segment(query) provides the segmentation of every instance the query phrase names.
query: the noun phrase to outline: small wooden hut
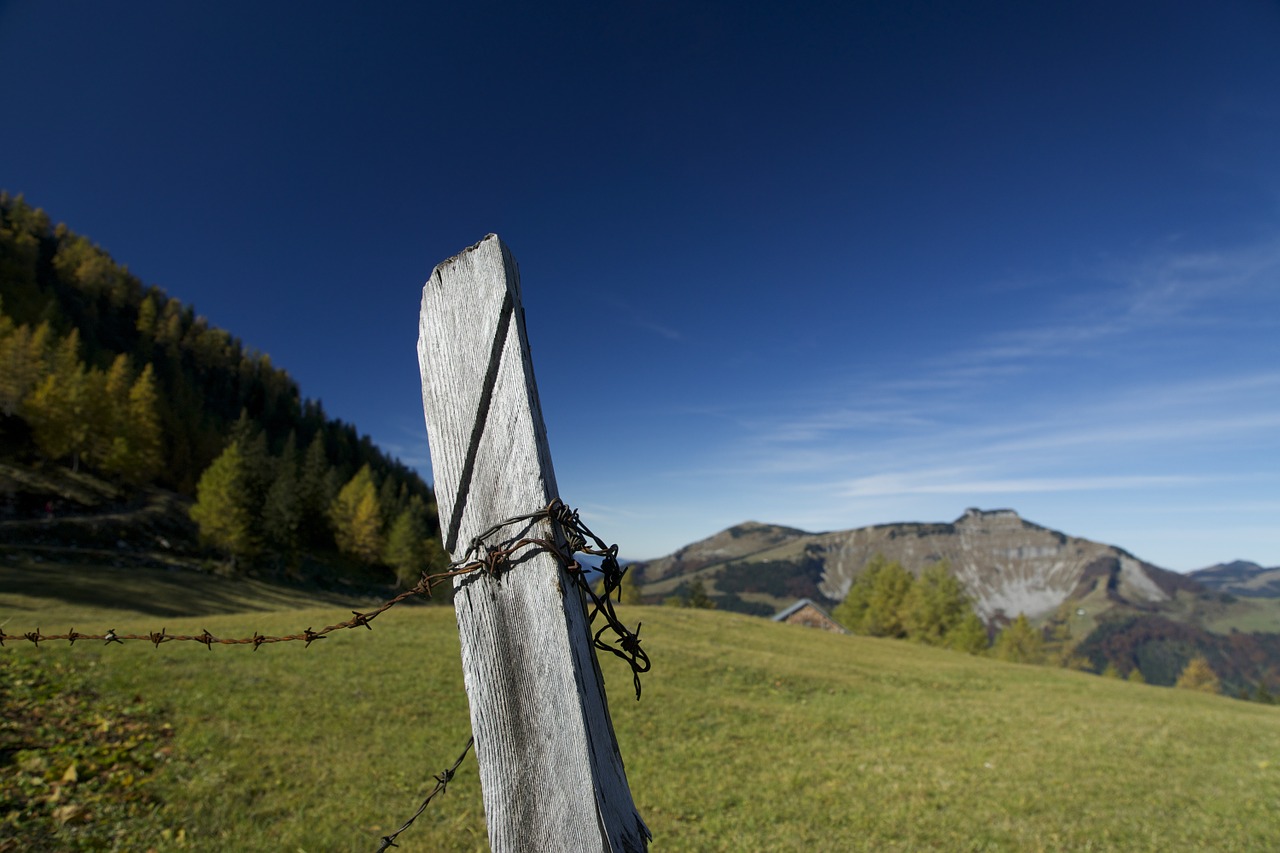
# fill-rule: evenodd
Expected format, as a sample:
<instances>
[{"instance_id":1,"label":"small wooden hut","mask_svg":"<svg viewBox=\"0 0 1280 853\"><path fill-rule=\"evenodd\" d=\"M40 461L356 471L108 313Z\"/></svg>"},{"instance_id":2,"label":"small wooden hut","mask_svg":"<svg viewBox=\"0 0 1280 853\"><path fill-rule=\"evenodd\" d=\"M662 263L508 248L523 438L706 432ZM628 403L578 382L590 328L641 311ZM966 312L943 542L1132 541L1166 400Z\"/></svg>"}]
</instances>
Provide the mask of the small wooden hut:
<instances>
[{"instance_id":1,"label":"small wooden hut","mask_svg":"<svg viewBox=\"0 0 1280 853\"><path fill-rule=\"evenodd\" d=\"M772 617L774 621L805 626L842 634L850 634L848 630L837 622L820 607L809 599L801 599Z\"/></svg>"}]
</instances>

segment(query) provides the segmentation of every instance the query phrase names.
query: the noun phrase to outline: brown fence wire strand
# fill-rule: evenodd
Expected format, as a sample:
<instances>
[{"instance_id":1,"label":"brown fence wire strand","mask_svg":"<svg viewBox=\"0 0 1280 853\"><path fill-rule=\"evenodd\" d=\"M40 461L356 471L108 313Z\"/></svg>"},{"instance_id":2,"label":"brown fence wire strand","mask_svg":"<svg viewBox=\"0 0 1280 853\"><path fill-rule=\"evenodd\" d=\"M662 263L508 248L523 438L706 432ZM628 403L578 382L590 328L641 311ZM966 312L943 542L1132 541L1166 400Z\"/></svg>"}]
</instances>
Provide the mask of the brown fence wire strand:
<instances>
[{"instance_id":1,"label":"brown fence wire strand","mask_svg":"<svg viewBox=\"0 0 1280 853\"><path fill-rule=\"evenodd\" d=\"M541 510L500 521L472 540L465 554L440 573L423 574L417 584L367 612L352 611L352 618L315 630L309 627L298 633L283 635L265 635L255 632L252 637L218 638L205 629L198 635L168 634L167 628L143 634L117 632L113 627L104 633L83 633L73 629L61 634L43 634L40 628L20 634L7 634L0 627L0 647L7 641L28 641L38 647L43 642L101 641L108 645L147 640L155 647L171 642L196 642L211 650L214 645L250 645L255 652L262 645L298 641L306 647L336 631L362 627L372 631L372 620L401 602L416 597L430 598L432 587L468 575L499 577L518 563L518 558L543 550L552 554L590 604L588 623L593 626L598 615L604 623L592 636L593 646L625 660L633 671L633 684L637 701L641 694L640 675L649 671L652 664L639 642L640 622L633 633L619 620L613 605L620 600L620 583L627 569L618 563L618 545L607 545L582 522L578 512L556 499ZM437 784L416 812L398 831L382 838L378 853L396 845L394 839L411 825L438 793L442 793L474 742L472 738L453 766L436 777ZM490 544L506 528L522 524L527 531L540 521L550 522L551 537L526 536L500 544ZM598 592L590 586L588 569L574 558L579 553L601 558L602 584ZM602 638L612 631L612 642Z\"/></svg>"},{"instance_id":2,"label":"brown fence wire strand","mask_svg":"<svg viewBox=\"0 0 1280 853\"><path fill-rule=\"evenodd\" d=\"M72 628L65 633L43 634L40 628L20 634L8 634L0 627L0 647L7 641L26 640L37 646L43 642L66 641L72 644L79 640L122 644L128 641L147 641L157 647L168 642L196 642L211 650L214 645L249 645L256 651L262 645L298 641L308 647L335 631L363 627L371 631L373 619L409 598L431 597L431 588L458 577L482 573L496 578L513 565L516 557L533 549L548 551L557 557L563 568L591 603L589 622L593 625L597 616L603 616L604 624L593 636L594 647L618 656L631 665L637 700L640 695L640 674L650 671L650 659L640 646L639 625L633 633L618 618L613 607L625 569L617 562L618 545L607 545L582 522L578 512L556 499L543 509L501 521L473 539L465 555L440 573L422 575L418 583L368 612L352 611L352 618L315 630L310 627L288 635L265 635L255 632L252 637L218 638L206 630L194 635L168 633L167 628L142 634L118 632L114 627L103 633L85 633ZM503 545L489 545L491 539L508 527L522 523L532 524L544 520L552 522L552 538L527 536ZM577 552L601 558L602 590L597 594L588 581L588 571L573 557ZM601 639L610 630L616 638L616 646Z\"/></svg>"},{"instance_id":3,"label":"brown fence wire strand","mask_svg":"<svg viewBox=\"0 0 1280 853\"><path fill-rule=\"evenodd\" d=\"M444 794L449 783L474 744L474 737L469 737L462 752L455 761L453 765L434 777L436 781L436 785L426 797L415 813L398 829L394 832L382 837L376 853L382 853L389 848L400 846L394 842L398 836L410 827L425 810L432 800L438 794Z\"/></svg>"}]
</instances>

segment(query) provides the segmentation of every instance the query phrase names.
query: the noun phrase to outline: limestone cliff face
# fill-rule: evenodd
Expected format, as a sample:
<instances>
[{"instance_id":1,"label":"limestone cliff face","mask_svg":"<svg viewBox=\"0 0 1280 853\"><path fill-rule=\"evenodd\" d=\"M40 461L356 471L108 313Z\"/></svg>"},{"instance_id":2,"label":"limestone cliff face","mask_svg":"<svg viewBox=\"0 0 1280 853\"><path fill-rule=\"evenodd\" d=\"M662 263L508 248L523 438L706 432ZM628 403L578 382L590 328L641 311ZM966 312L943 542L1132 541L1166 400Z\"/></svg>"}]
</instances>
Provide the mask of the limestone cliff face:
<instances>
[{"instance_id":1,"label":"limestone cliff face","mask_svg":"<svg viewBox=\"0 0 1280 853\"><path fill-rule=\"evenodd\" d=\"M1014 510L969 510L952 524L903 524L885 525L820 535L817 539L826 553L825 568L820 588L830 599L841 600L864 564L877 552L918 574L926 566L944 559L970 593L981 616L988 619L1001 614L1012 617L1022 612L1031 618L1051 612L1064 602L1102 588L1132 604L1152 604L1168 600L1174 588L1187 585L1182 577L1142 562L1116 547L1066 535L1023 520Z\"/></svg>"},{"instance_id":2,"label":"limestone cliff face","mask_svg":"<svg viewBox=\"0 0 1280 853\"><path fill-rule=\"evenodd\" d=\"M1052 612L1064 602L1096 594L1142 609L1156 609L1179 589L1197 593L1202 588L1189 578L1143 562L1117 547L1069 536L1024 520L1014 510L970 510L950 524L902 523L815 534L788 528L750 522L725 530L662 559L634 565L644 585L658 595L669 591L684 578L697 575L713 592L734 590L762 603L790 604L777 594L779 580L793 576L815 578L819 593L830 601L842 601L856 576L873 556L880 553L918 575L926 566L944 559L969 591L982 618L989 620L1023 613L1032 618Z\"/></svg>"}]
</instances>

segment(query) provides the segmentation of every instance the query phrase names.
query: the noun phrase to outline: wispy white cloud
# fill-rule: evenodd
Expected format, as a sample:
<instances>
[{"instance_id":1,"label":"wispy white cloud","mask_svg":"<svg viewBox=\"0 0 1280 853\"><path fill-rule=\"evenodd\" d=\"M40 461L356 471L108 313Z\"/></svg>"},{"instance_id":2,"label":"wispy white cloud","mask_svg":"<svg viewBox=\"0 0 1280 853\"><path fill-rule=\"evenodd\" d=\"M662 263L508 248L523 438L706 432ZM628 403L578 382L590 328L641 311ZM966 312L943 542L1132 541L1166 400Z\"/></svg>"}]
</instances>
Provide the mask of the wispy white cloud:
<instances>
[{"instance_id":1,"label":"wispy white cloud","mask_svg":"<svg viewBox=\"0 0 1280 853\"><path fill-rule=\"evenodd\" d=\"M1018 364L1024 372L1037 360L1107 353L1107 348L1130 343L1126 339L1150 340L1151 335L1173 333L1179 329L1245 327L1255 330L1280 326L1280 317L1274 309L1280 308L1280 237L1231 248L1199 251L1166 246L1136 258L1105 260L1075 273L1073 282L1060 282L1053 289L1037 288L1046 294L1044 314L1053 318L1050 322L1030 323L995 334L969 347L934 360L936 370L954 372L958 365L974 371Z\"/></svg>"},{"instance_id":2,"label":"wispy white cloud","mask_svg":"<svg viewBox=\"0 0 1280 853\"><path fill-rule=\"evenodd\" d=\"M1174 475L1065 477L1050 477L970 478L971 473L960 469L930 471L906 471L856 478L840 485L836 491L840 496L861 498L894 495L927 494L981 495L1050 492L1106 491L1144 489L1175 485L1183 486L1204 481L1204 478Z\"/></svg>"}]
</instances>

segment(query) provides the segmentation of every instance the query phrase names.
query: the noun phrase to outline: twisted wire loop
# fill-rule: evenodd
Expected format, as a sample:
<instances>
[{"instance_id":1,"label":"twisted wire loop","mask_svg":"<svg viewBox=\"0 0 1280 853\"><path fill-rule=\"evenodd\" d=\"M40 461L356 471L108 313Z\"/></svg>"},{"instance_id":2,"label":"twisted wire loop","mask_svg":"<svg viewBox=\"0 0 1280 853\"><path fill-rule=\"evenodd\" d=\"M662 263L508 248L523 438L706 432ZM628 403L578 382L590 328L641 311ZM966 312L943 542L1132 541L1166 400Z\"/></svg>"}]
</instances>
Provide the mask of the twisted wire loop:
<instances>
[{"instance_id":1,"label":"twisted wire loop","mask_svg":"<svg viewBox=\"0 0 1280 853\"><path fill-rule=\"evenodd\" d=\"M597 615L603 616L604 623L593 636L593 646L623 659L632 669L634 686L637 702L641 695L640 675L652 669L650 659L640 645L639 633L642 623L638 623L634 633L618 618L614 608L615 602L621 603L620 584L627 570L618 563L618 545L607 545L580 520L579 512L556 500L547 509L552 519L559 527L566 544L566 554L558 553L566 570L593 604L588 617L589 624L594 624ZM586 574L572 556L573 553L584 553L603 558L599 570L603 576L599 595L586 580ZM602 640L602 636L611 630L616 638L616 646Z\"/></svg>"},{"instance_id":2,"label":"twisted wire loop","mask_svg":"<svg viewBox=\"0 0 1280 853\"><path fill-rule=\"evenodd\" d=\"M73 628L63 634L43 634L40 629L19 634L7 634L0 627L0 647L8 640L26 640L38 647L41 642L91 640L109 645L135 641L147 641L155 647L171 642L195 642L211 650L213 645L249 645L256 652L262 645L299 641L306 647L336 631L361 627L372 630L372 621L396 605L413 597L431 597L431 588L461 576L482 574L497 578L514 566L519 558L540 549L551 553L591 604L587 622L593 625L597 616L603 617L605 623L591 636L594 647L618 656L631 666L637 701L641 693L640 675L651 670L650 660L640 645L639 624L633 633L618 619L613 605L620 600L620 583L627 569L618 563L618 545L607 545L582 522L578 512L556 498L545 508L498 522L472 540L462 558L451 563L447 570L433 574L423 573L418 583L368 612L352 611L352 618L315 630L309 627L298 633L272 636L255 633L251 637L217 638L206 629L196 635L168 634L167 628L143 634L118 633L114 628L100 634L78 632ZM551 522L552 538L525 536L505 545L490 544L506 528L523 524L525 529L542 520ZM573 557L577 552L601 558L603 582L599 594L588 583L588 570ZM607 632L614 633L614 645L602 639Z\"/></svg>"},{"instance_id":3,"label":"twisted wire loop","mask_svg":"<svg viewBox=\"0 0 1280 853\"><path fill-rule=\"evenodd\" d=\"M447 768L434 777L436 785L426 797L415 813L398 829L394 832L382 837L376 853L382 853L392 847L399 847L394 841L399 835L409 828L424 811L437 794L444 794L449 783L474 744L474 736L469 737L463 750L451 767Z\"/></svg>"}]
</instances>

